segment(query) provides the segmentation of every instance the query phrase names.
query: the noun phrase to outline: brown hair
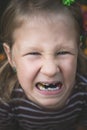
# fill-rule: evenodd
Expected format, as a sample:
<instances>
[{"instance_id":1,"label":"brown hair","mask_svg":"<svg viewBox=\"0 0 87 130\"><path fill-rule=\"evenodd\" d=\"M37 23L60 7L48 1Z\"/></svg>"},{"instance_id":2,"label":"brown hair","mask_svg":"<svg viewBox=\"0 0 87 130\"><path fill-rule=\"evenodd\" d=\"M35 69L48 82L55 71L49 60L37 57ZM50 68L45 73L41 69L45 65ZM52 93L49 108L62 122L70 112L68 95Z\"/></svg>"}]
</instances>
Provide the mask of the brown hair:
<instances>
[{"instance_id":1,"label":"brown hair","mask_svg":"<svg viewBox=\"0 0 87 130\"><path fill-rule=\"evenodd\" d=\"M0 34L0 39L2 43L6 42L9 46L11 50L14 43L14 40L12 36L13 36L14 30L22 25L24 19L28 17L37 15L39 13L44 12L49 14L53 13L53 14L65 13L69 15L73 20L80 40L80 36L82 33L82 18L80 10L77 4L76 3L70 6L64 6L62 2L62 0L12 0L7 8L4 13L1 21ZM10 98L11 94L13 89L15 85L18 86L19 84L17 80L16 74L15 74L13 70L8 63L7 58L2 65L0 69L0 96L5 100L11 99ZM21 16L23 17L20 17Z\"/></svg>"}]
</instances>

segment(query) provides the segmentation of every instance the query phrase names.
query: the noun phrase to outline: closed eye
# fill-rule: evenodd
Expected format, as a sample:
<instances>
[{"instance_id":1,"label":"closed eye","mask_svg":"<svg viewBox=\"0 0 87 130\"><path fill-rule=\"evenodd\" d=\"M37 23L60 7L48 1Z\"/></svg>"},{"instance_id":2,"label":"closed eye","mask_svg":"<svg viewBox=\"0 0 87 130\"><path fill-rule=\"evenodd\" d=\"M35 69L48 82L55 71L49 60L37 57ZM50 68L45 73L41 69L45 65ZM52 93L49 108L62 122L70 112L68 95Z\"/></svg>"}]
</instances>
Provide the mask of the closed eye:
<instances>
[{"instance_id":1,"label":"closed eye","mask_svg":"<svg viewBox=\"0 0 87 130\"><path fill-rule=\"evenodd\" d=\"M42 55L38 52L30 52L26 54L24 55Z\"/></svg>"},{"instance_id":2,"label":"closed eye","mask_svg":"<svg viewBox=\"0 0 87 130\"><path fill-rule=\"evenodd\" d=\"M28 53L28 55L40 55L40 53L38 52L32 52Z\"/></svg>"},{"instance_id":3,"label":"closed eye","mask_svg":"<svg viewBox=\"0 0 87 130\"><path fill-rule=\"evenodd\" d=\"M66 51L61 51L57 53L57 55L61 55L72 54L70 52Z\"/></svg>"}]
</instances>

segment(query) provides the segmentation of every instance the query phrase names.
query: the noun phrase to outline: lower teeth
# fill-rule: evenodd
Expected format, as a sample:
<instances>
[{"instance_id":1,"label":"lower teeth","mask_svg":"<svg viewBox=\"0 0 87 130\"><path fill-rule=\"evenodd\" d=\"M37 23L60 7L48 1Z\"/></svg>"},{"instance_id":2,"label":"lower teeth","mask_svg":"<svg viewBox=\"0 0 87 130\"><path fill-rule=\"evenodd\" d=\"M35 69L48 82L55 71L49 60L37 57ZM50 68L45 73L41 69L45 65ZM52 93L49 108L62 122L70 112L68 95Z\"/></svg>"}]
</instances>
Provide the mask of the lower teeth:
<instances>
[{"instance_id":1,"label":"lower teeth","mask_svg":"<svg viewBox=\"0 0 87 130\"><path fill-rule=\"evenodd\" d=\"M47 90L53 91L54 90L59 90L59 87L55 88L48 88Z\"/></svg>"}]
</instances>

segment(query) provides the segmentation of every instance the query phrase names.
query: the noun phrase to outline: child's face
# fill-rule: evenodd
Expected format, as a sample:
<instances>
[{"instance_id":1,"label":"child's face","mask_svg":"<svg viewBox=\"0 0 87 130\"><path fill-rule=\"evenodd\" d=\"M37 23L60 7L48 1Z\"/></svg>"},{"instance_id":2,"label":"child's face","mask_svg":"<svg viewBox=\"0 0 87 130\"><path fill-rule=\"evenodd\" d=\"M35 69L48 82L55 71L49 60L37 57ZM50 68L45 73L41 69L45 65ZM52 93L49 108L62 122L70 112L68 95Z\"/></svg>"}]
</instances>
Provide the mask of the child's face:
<instances>
[{"instance_id":1,"label":"child's face","mask_svg":"<svg viewBox=\"0 0 87 130\"><path fill-rule=\"evenodd\" d=\"M28 98L35 102L35 103L47 108L53 108L51 109L59 108L63 105L65 104L66 100L70 93L73 87L74 83L76 70L77 62L78 49L77 44L75 30L73 26L68 26L67 22L68 22L67 18L63 19L64 18L60 18L53 22L49 22L45 20L47 22L40 22L40 20L32 21L30 26L28 21L24 23L21 27L15 30L14 34L14 38L15 42L13 46L12 55L13 55L12 60L9 55L8 57L10 62L12 66L15 66L17 70L17 75L20 83L24 91Z\"/></svg>"}]
</instances>

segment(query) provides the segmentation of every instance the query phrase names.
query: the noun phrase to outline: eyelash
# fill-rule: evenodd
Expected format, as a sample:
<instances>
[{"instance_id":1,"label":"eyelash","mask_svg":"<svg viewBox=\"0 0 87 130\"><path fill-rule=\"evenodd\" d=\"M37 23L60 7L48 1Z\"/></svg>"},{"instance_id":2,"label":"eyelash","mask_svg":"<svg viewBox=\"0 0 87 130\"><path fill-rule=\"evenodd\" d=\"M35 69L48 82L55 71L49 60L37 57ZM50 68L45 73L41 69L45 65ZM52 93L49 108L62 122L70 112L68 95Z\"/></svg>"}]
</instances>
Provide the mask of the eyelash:
<instances>
[{"instance_id":1,"label":"eyelash","mask_svg":"<svg viewBox=\"0 0 87 130\"><path fill-rule=\"evenodd\" d=\"M60 51L62 52L58 52L57 55L63 55L70 54L70 52L66 51Z\"/></svg>"},{"instance_id":2,"label":"eyelash","mask_svg":"<svg viewBox=\"0 0 87 130\"><path fill-rule=\"evenodd\" d=\"M40 55L40 53L38 52L31 52L29 53L25 54L27 55Z\"/></svg>"}]
</instances>

